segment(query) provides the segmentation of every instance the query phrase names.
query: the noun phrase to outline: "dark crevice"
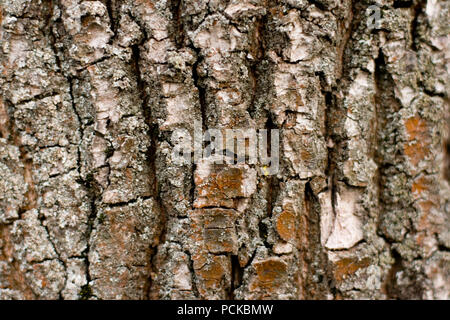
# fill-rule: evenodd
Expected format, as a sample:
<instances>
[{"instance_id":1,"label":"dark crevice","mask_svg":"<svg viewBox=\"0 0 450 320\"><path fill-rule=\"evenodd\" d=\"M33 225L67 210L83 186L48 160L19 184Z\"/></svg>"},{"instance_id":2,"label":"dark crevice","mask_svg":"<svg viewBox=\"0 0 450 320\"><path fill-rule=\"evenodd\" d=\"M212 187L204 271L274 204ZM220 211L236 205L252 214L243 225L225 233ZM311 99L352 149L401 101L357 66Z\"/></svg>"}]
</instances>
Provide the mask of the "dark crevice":
<instances>
[{"instance_id":1,"label":"dark crevice","mask_svg":"<svg viewBox=\"0 0 450 320\"><path fill-rule=\"evenodd\" d=\"M345 53L351 39L353 32L357 27L359 23L360 18L355 17L355 11L358 10L355 6L354 0L351 0L350 3L349 13L348 11L349 16L348 20L341 21L340 25L342 36L338 45L338 50L337 65L336 69L337 73L336 77L339 81L342 76L347 72L346 67L346 62L345 60L349 58ZM348 27L345 26L346 21L348 22Z\"/></svg>"},{"instance_id":2,"label":"dark crevice","mask_svg":"<svg viewBox=\"0 0 450 320\"><path fill-rule=\"evenodd\" d=\"M450 252L450 248L446 246L443 244L439 244L438 246L438 250L442 252Z\"/></svg>"},{"instance_id":3,"label":"dark crevice","mask_svg":"<svg viewBox=\"0 0 450 320\"><path fill-rule=\"evenodd\" d=\"M200 208L203 210L212 209L216 209L231 210L235 210L231 207L227 207L218 205L216 206L204 206Z\"/></svg>"},{"instance_id":4,"label":"dark crevice","mask_svg":"<svg viewBox=\"0 0 450 320\"><path fill-rule=\"evenodd\" d=\"M420 20L420 19L423 14L424 8L426 4L426 1L418 0L416 4L414 5L413 10L414 15L413 19L411 23L411 46L412 50L416 51L418 50L417 43L420 39L419 30L420 25L424 22ZM411 7L413 1L407 1L404 3L409 3L409 7ZM395 2L394 5L395 7Z\"/></svg>"},{"instance_id":5,"label":"dark crevice","mask_svg":"<svg viewBox=\"0 0 450 320\"><path fill-rule=\"evenodd\" d=\"M55 57L57 68L58 66L58 71L62 71L61 62L59 56L59 52L57 49L56 45L57 41L56 42L56 37L53 31L53 27L52 20L55 19L53 11L53 1L49 0L48 11L46 19L46 24L45 31L47 34L50 44L51 47Z\"/></svg>"},{"instance_id":6,"label":"dark crevice","mask_svg":"<svg viewBox=\"0 0 450 320\"><path fill-rule=\"evenodd\" d=\"M235 298L234 294L236 289L241 286L242 282L244 269L241 267L239 261L238 256L234 255L231 255L231 285L230 290L228 296L229 300L234 300Z\"/></svg>"},{"instance_id":7,"label":"dark crevice","mask_svg":"<svg viewBox=\"0 0 450 320\"><path fill-rule=\"evenodd\" d=\"M110 41L112 41L116 34L117 29L116 22L118 20L115 13L116 13L115 6L116 8L116 0L106 0L106 3L105 3L107 10L110 22L111 31L114 33L113 37L111 37Z\"/></svg>"},{"instance_id":8,"label":"dark crevice","mask_svg":"<svg viewBox=\"0 0 450 320\"><path fill-rule=\"evenodd\" d=\"M81 288L79 294L79 300L88 300L94 297L92 289L90 285L88 284L81 286Z\"/></svg>"},{"instance_id":9,"label":"dark crevice","mask_svg":"<svg viewBox=\"0 0 450 320\"><path fill-rule=\"evenodd\" d=\"M377 123L376 132L376 148L374 159L378 167L376 175L379 211L377 225L377 234L385 241L394 261L385 279L383 286L383 292L388 299L421 299L423 295L423 273L415 268L408 262L404 260L399 252L395 249L395 245L402 242L412 230L411 229L414 224L408 212L411 206L389 196L392 180L397 176L402 177L403 175L410 176L410 174L396 164L404 162L404 155L400 152L393 153L386 151L398 145L398 138L401 129L395 117L390 117L398 112L402 107L395 94L394 90L395 86L392 77L388 71L384 55L380 48L378 56L375 60L375 99ZM396 212L406 212L402 220L397 222ZM402 237L398 237L392 232L406 232ZM398 229L390 229L398 223ZM409 191L408 187L404 185L405 192ZM398 279L399 275L403 279Z\"/></svg>"},{"instance_id":10,"label":"dark crevice","mask_svg":"<svg viewBox=\"0 0 450 320\"><path fill-rule=\"evenodd\" d=\"M326 4L323 3L318 0L308 0L308 1L310 4L315 6L322 11L328 11Z\"/></svg>"},{"instance_id":11,"label":"dark crevice","mask_svg":"<svg viewBox=\"0 0 450 320\"><path fill-rule=\"evenodd\" d=\"M158 245L164 243L167 226L167 214L159 190L158 179L156 175L157 170L156 166L157 156L157 149L159 132L157 124L153 120L151 109L149 105L149 97L146 91L146 83L142 78L142 74L140 68L140 45L138 44L131 47L132 49L132 61L134 69L134 73L136 74L137 87L142 103L142 112L144 116L146 124L148 125L148 130L147 134L150 139L150 146L148 149L146 156L150 171L150 175L149 179L153 188L152 193L159 209L159 216L161 228L159 231L158 241L150 250L149 260L151 272L149 272L148 281L146 285L146 292L147 298L150 298L152 294L152 286L153 282L151 274L158 272L154 268L154 258L158 252ZM147 41L145 37L143 41Z\"/></svg>"},{"instance_id":12,"label":"dark crevice","mask_svg":"<svg viewBox=\"0 0 450 320\"><path fill-rule=\"evenodd\" d=\"M92 173L87 174L85 178L83 178L81 167L82 167L81 147L80 144L77 148L77 169L79 177L78 178L77 183L81 184L85 189L90 200L90 213L87 219L86 242L86 247L82 254L83 255L86 267L86 276L87 284L81 288L80 294L80 298L87 299L92 297L87 295L90 281L91 283L89 254L90 250L90 242L95 219L97 218L97 207L96 202L99 196L100 191L98 186L95 184L95 180ZM69 93L72 109L78 121L80 134L80 141L83 141L84 137L84 125L81 117L77 109L75 101L74 84L74 78L70 77L66 77L69 87Z\"/></svg>"},{"instance_id":13,"label":"dark crevice","mask_svg":"<svg viewBox=\"0 0 450 320\"><path fill-rule=\"evenodd\" d=\"M257 248L255 248L252 253L250 257L245 265L245 266L242 267L242 270L244 270L250 266L251 266L256 256L257 250Z\"/></svg>"},{"instance_id":14,"label":"dark crevice","mask_svg":"<svg viewBox=\"0 0 450 320\"><path fill-rule=\"evenodd\" d=\"M248 67L250 82L250 88L249 88L251 96L250 100L250 104L248 108L248 112L251 118L254 118L257 108L258 99L263 92L263 80L265 65L264 60L266 56L266 32L267 21L268 21L267 15L257 18L251 34L251 39L252 43L250 47L250 53L254 59L248 61L249 66Z\"/></svg>"},{"instance_id":15,"label":"dark crevice","mask_svg":"<svg viewBox=\"0 0 450 320\"><path fill-rule=\"evenodd\" d=\"M172 14L172 31L169 33L171 34L175 44L178 49L182 48L184 44L186 36L184 31L183 22L181 19L182 17L182 11L183 7L182 4L182 0L170 0L170 7Z\"/></svg>"},{"instance_id":16,"label":"dark crevice","mask_svg":"<svg viewBox=\"0 0 450 320\"><path fill-rule=\"evenodd\" d=\"M132 199L128 201L113 203L108 204L107 207L112 208L116 208L125 207L136 203L141 200L144 201L153 198L152 196L142 196L144 197L139 197Z\"/></svg>"},{"instance_id":17,"label":"dark crevice","mask_svg":"<svg viewBox=\"0 0 450 320\"><path fill-rule=\"evenodd\" d=\"M395 0L393 6L395 8L409 8L413 6L414 1L410 0Z\"/></svg>"},{"instance_id":18,"label":"dark crevice","mask_svg":"<svg viewBox=\"0 0 450 320\"><path fill-rule=\"evenodd\" d=\"M77 119L79 126L80 133L81 137L80 136L80 141L83 141L84 135L84 130L82 120L80 115L77 110L75 102L74 89L73 79L70 76L67 80L69 85L69 93L72 109ZM77 167L79 175L81 176L81 148L79 145L77 148Z\"/></svg>"},{"instance_id":19,"label":"dark crevice","mask_svg":"<svg viewBox=\"0 0 450 320\"><path fill-rule=\"evenodd\" d=\"M54 97L60 94L59 92L55 92L51 91L53 92L46 92L39 94L35 95L32 97L27 99L21 100L17 102L17 105L21 105L32 102L42 100L48 98Z\"/></svg>"},{"instance_id":20,"label":"dark crevice","mask_svg":"<svg viewBox=\"0 0 450 320\"><path fill-rule=\"evenodd\" d=\"M437 97L444 98L446 97L445 93L441 93L433 91L425 87L425 85L421 82L419 80L418 85L419 87L423 88L423 92L429 96L432 97Z\"/></svg>"},{"instance_id":21,"label":"dark crevice","mask_svg":"<svg viewBox=\"0 0 450 320\"><path fill-rule=\"evenodd\" d=\"M269 244L267 240L268 237L268 233L270 226L269 227L265 221L261 220L258 225L259 235L260 239L263 241L264 245L266 248L270 248L272 247L271 244Z\"/></svg>"},{"instance_id":22,"label":"dark crevice","mask_svg":"<svg viewBox=\"0 0 450 320\"><path fill-rule=\"evenodd\" d=\"M448 109L450 105L450 102L448 98L444 98L445 108L447 109L446 114L446 120L445 118L446 124L445 128L446 132L446 140L444 143L444 176L446 180L450 183L450 113Z\"/></svg>"},{"instance_id":23,"label":"dark crevice","mask_svg":"<svg viewBox=\"0 0 450 320\"><path fill-rule=\"evenodd\" d=\"M266 180L268 184L268 189L266 198L267 204L267 217L271 217L272 215L274 205L277 200L281 188L280 184L281 182L279 178L278 179L276 175L266 176ZM272 113L267 119L265 127L267 130L267 141L271 141L271 129L278 129L272 118ZM266 144L268 148L267 152L271 155L272 152L271 147L271 143Z\"/></svg>"},{"instance_id":24,"label":"dark crevice","mask_svg":"<svg viewBox=\"0 0 450 320\"><path fill-rule=\"evenodd\" d=\"M324 138L327 145L327 165L325 169L325 174L328 178L327 184L331 195L331 207L333 211L333 215L336 216L336 197L337 189L336 191L337 178L336 171L339 147L338 143L340 140L339 133L337 132L336 123L341 123L335 119L340 115L338 111L339 109L338 102L336 96L327 88L325 76L323 72L317 72L316 74L319 78L321 86L321 91L324 98L325 106L324 121L325 127Z\"/></svg>"},{"instance_id":25,"label":"dark crevice","mask_svg":"<svg viewBox=\"0 0 450 320\"><path fill-rule=\"evenodd\" d=\"M308 271L302 275L303 279L303 296L307 299L325 299L331 291L328 284L332 278L332 270L328 270L328 257L325 249L321 246L320 231L320 205L319 200L314 194L309 181L305 185L305 208L306 220L305 233L301 236L305 238L299 243L307 243L307 247L301 248L300 252L303 262L307 266Z\"/></svg>"},{"instance_id":26,"label":"dark crevice","mask_svg":"<svg viewBox=\"0 0 450 320\"><path fill-rule=\"evenodd\" d=\"M76 72L78 72L78 73L87 69L90 67L105 61L111 58L111 56L109 55L105 55L100 58L91 62L76 68Z\"/></svg>"},{"instance_id":27,"label":"dark crevice","mask_svg":"<svg viewBox=\"0 0 450 320\"><path fill-rule=\"evenodd\" d=\"M273 208L276 201L279 193L280 191L280 180L275 176L269 176L271 177L267 177L268 182L267 203L267 215L268 217L272 216Z\"/></svg>"},{"instance_id":28,"label":"dark crevice","mask_svg":"<svg viewBox=\"0 0 450 320\"><path fill-rule=\"evenodd\" d=\"M188 256L189 260L188 268L192 277L191 279L192 283L192 290L195 296L196 297L200 297L200 295L197 286L197 281L196 274L193 264L194 266L194 262L193 260L190 252L186 250L186 251L183 252Z\"/></svg>"},{"instance_id":29,"label":"dark crevice","mask_svg":"<svg viewBox=\"0 0 450 320\"><path fill-rule=\"evenodd\" d=\"M92 280L90 273L90 263L89 259L90 247L91 243L90 242L95 220L97 217L97 206L96 202L97 198L97 192L93 191L94 187L90 184L89 189L91 197L90 208L90 213L88 217L86 235L86 247L82 254L84 258L86 266L86 275L87 285L89 285Z\"/></svg>"},{"instance_id":30,"label":"dark crevice","mask_svg":"<svg viewBox=\"0 0 450 320\"><path fill-rule=\"evenodd\" d=\"M208 120L207 119L207 110L206 89L203 85L201 80L202 80L198 72L198 69L202 60L200 51L196 50L197 55L197 59L193 65L192 70L192 76L194 84L198 91L198 95L201 114L202 120L202 130L206 132Z\"/></svg>"},{"instance_id":31,"label":"dark crevice","mask_svg":"<svg viewBox=\"0 0 450 320\"><path fill-rule=\"evenodd\" d=\"M67 282L68 278L67 270L67 266L65 262L61 257L61 255L54 242L50 234L50 232L48 226L44 223L45 219L46 218L42 215L39 217L40 225L46 230L47 238L51 246L57 257L57 260L62 264L65 271L64 274L64 284L59 292L59 300L63 300L62 292L66 287ZM54 260L52 259L47 259L50 260Z\"/></svg>"},{"instance_id":32,"label":"dark crevice","mask_svg":"<svg viewBox=\"0 0 450 320\"><path fill-rule=\"evenodd\" d=\"M402 270L403 268L403 264L401 256L400 256L396 250L392 250L391 253L393 257L394 261L388 273L384 284L384 288L383 288L386 294L388 299L394 299L398 298L398 296L395 288L396 284L396 274Z\"/></svg>"},{"instance_id":33,"label":"dark crevice","mask_svg":"<svg viewBox=\"0 0 450 320\"><path fill-rule=\"evenodd\" d=\"M197 54L197 58L195 62L192 67L192 77L194 84L198 91L198 98L200 110L202 125L202 132L205 132L207 129L207 109L206 94L206 90L201 83L201 79L198 71L201 61L201 53L199 49L193 48ZM195 200L195 188L194 173L197 166L195 161L192 166L191 188L190 193L192 206ZM194 157L195 160L195 154Z\"/></svg>"},{"instance_id":34,"label":"dark crevice","mask_svg":"<svg viewBox=\"0 0 450 320\"><path fill-rule=\"evenodd\" d=\"M393 80L386 68L387 68L382 50L380 48L378 56L375 60L375 72L374 76L375 84L375 100L377 121L376 132L376 142L373 143L377 145L373 159L377 165L377 171L376 175L378 190L378 205L380 209L378 216L378 224L377 231L378 235L386 239L391 239L385 229L385 225L390 223L387 221L389 212L396 210L405 210L398 201L394 201L392 198L385 195L387 186L392 175L399 175L403 174L396 164L404 161L401 154L386 154L386 150L393 145L397 144L397 139L398 131L395 117L391 121L387 115L396 113L401 107L394 93L394 85Z\"/></svg>"},{"instance_id":35,"label":"dark crevice","mask_svg":"<svg viewBox=\"0 0 450 320\"><path fill-rule=\"evenodd\" d=\"M377 165L377 169L375 178L377 183L377 199L379 211L378 219L381 220L386 209L383 199L383 194L385 186L383 179L383 172L389 165L384 163L384 158L380 151L381 146L378 144L382 143L382 131L386 124L385 125L386 120L384 119L386 110L384 109L382 98L385 82L384 77L385 67L385 61L383 53L380 47L377 58L375 60L375 71L374 75L375 97L376 135L374 144L377 148L374 148L375 152L373 159ZM387 239L382 232L378 232L379 235Z\"/></svg>"}]
</instances>

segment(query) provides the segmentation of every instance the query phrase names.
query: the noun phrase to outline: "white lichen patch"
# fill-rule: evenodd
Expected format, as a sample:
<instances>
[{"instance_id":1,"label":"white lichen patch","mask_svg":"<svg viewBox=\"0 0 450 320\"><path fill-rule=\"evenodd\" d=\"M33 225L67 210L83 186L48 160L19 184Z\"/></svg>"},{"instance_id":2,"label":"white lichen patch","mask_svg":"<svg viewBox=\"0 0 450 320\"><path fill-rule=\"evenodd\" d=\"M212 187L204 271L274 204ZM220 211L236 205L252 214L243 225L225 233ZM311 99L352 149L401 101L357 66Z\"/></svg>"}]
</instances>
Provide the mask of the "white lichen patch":
<instances>
[{"instance_id":1,"label":"white lichen patch","mask_svg":"<svg viewBox=\"0 0 450 320\"><path fill-rule=\"evenodd\" d=\"M359 199L359 193L352 190L344 189L336 194L335 215L332 231L325 244L326 248L333 250L337 250L348 249L352 247L361 240L363 239L363 231L361 219L355 214L357 209L356 205Z\"/></svg>"}]
</instances>

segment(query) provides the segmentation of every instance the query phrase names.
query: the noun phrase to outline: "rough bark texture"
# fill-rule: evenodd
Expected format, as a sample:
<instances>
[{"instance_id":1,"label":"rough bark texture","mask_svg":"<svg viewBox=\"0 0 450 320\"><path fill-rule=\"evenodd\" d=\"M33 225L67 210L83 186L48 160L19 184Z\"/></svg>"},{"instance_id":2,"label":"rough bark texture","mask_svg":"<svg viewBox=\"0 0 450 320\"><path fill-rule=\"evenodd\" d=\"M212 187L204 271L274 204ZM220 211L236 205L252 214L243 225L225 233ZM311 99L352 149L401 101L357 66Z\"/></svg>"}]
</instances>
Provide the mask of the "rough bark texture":
<instances>
[{"instance_id":1,"label":"rough bark texture","mask_svg":"<svg viewBox=\"0 0 450 320\"><path fill-rule=\"evenodd\" d=\"M1 0L0 139L0 298L5 299L348 299L352 298L450 299L450 170L449 107L450 1L440 0L341 0ZM194 121L201 121L203 128L275 128L280 130L280 169L277 175L266 175L259 165L195 163L181 166L173 163L171 135L174 129L194 130ZM378 27L367 27L370 5L378 5L382 13Z\"/></svg>"}]
</instances>

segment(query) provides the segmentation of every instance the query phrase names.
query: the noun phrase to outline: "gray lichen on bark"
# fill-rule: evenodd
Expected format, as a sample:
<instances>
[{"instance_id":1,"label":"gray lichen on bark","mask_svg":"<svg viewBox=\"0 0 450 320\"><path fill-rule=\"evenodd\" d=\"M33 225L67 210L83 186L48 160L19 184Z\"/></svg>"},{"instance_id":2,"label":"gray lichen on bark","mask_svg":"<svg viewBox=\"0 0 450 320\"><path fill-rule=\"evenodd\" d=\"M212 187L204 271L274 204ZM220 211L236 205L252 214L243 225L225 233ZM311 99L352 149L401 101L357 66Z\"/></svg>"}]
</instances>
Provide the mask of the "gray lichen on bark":
<instances>
[{"instance_id":1,"label":"gray lichen on bark","mask_svg":"<svg viewBox=\"0 0 450 320\"><path fill-rule=\"evenodd\" d=\"M0 7L1 38L0 119L0 299L406 299L448 299L450 291L450 177L449 99L450 5L448 1L338 0L133 0L1 0ZM178 165L171 157L174 146L171 136L176 129L185 129L193 135L196 120L205 128L279 129L280 135L280 169L276 175L266 175L259 164L216 164L206 161ZM378 6L382 17L374 28L370 23L370 6Z\"/></svg>"}]
</instances>

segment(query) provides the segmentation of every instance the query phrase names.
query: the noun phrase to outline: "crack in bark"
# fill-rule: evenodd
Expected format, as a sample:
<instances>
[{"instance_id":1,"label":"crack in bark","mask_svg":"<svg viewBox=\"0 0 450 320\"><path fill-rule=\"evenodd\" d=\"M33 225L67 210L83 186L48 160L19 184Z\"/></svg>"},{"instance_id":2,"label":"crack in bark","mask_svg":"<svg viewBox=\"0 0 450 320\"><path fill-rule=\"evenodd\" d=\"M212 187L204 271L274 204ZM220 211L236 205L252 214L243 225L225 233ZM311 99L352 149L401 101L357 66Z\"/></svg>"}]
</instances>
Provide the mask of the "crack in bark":
<instances>
[{"instance_id":1,"label":"crack in bark","mask_svg":"<svg viewBox=\"0 0 450 320\"><path fill-rule=\"evenodd\" d=\"M413 6L413 1L408 1L406 2L412 9L414 13L413 15L413 19L411 23L411 49L416 52L418 51L417 42L416 44L416 39L420 39L418 31L419 25L420 27L419 19L422 14L423 16L424 10L425 5L426 7L426 0L425 1L419 0L415 0L417 1ZM395 4L394 2L394 6L395 8Z\"/></svg>"},{"instance_id":2,"label":"crack in bark","mask_svg":"<svg viewBox=\"0 0 450 320\"><path fill-rule=\"evenodd\" d=\"M141 106L145 121L149 128L148 131L148 135L150 138L150 147L147 153L147 160L149 164L151 173L151 177L153 188L153 197L156 201L161 220L161 227L158 239L158 243L153 246L150 250L149 262L151 271L148 277L148 282L146 285L146 294L147 300L152 295L152 271L156 274L157 270L154 269L154 258L158 252L158 246L163 243L164 243L167 226L167 213L161 197L158 185L159 184L158 179L156 174L157 170L156 166L157 148L158 138L159 134L158 125L154 122L149 105L149 98L146 89L146 84L141 75L140 66L140 47L147 39L146 33L144 33L144 39L138 44L132 46L132 60L137 78L137 88L141 98L142 104Z\"/></svg>"}]
</instances>

